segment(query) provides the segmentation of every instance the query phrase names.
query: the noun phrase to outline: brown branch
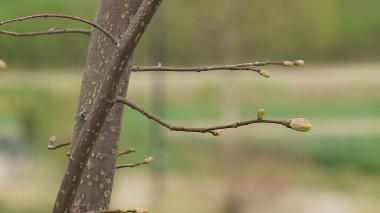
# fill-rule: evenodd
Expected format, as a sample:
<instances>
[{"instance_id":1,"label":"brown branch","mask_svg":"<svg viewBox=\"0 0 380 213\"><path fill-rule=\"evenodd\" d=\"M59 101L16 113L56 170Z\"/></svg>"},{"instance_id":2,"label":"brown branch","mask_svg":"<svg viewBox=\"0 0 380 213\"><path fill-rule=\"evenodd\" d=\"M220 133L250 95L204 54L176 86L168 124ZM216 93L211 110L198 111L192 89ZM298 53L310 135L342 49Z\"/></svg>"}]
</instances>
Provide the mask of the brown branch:
<instances>
[{"instance_id":1,"label":"brown branch","mask_svg":"<svg viewBox=\"0 0 380 213\"><path fill-rule=\"evenodd\" d=\"M84 170L84 166L88 160L90 152L93 147L99 132L105 120L113 105L110 101L116 96L117 86L130 59L141 37L150 21L157 10L162 0L144 0L136 14L129 25L126 31L122 36L120 40L120 43L115 50L111 59L104 71L104 79L100 86L98 94L93 104L93 109L86 118L86 121L79 136L76 144L71 153L65 174L61 184L60 189L55 202L53 213L65 213L70 207L72 198L76 193L80 178L75 178L81 176Z\"/></svg>"},{"instance_id":2,"label":"brown branch","mask_svg":"<svg viewBox=\"0 0 380 213\"><path fill-rule=\"evenodd\" d=\"M179 67L159 66L147 66L143 67L137 66L133 66L130 71L137 72L155 72L153 71L162 72L166 71L171 72L195 72L216 71L230 70L237 71L245 71L243 70L250 71L258 72L261 70L259 69L255 69L254 66L248 66L228 65L223 65L219 66L213 65L215 66L210 66L190 67Z\"/></svg>"},{"instance_id":3,"label":"brown branch","mask_svg":"<svg viewBox=\"0 0 380 213\"><path fill-rule=\"evenodd\" d=\"M174 125L162 119L158 116L152 113L140 106L125 98L120 97L114 102L124 104L135 110L139 112L148 118L153 120L163 126L173 131L191 132L206 133L210 133L216 136L220 134L220 130L224 129L235 128L252 124L259 123L270 123L283 125L289 127L290 120L271 120L257 119L241 121L229 124L224 125L220 125L208 127L189 127Z\"/></svg>"},{"instance_id":4,"label":"brown branch","mask_svg":"<svg viewBox=\"0 0 380 213\"><path fill-rule=\"evenodd\" d=\"M262 69L257 69L254 67L270 65L293 66L300 66L304 64L305 63L301 60L297 60L293 61L270 61L256 62L236 64L224 65L201 66L195 67L178 67L160 66L162 65L154 66L145 66L147 67L133 66L130 71L139 72L158 71L181 72L194 72L217 71L229 70L234 71L254 71L259 73Z\"/></svg>"},{"instance_id":5,"label":"brown branch","mask_svg":"<svg viewBox=\"0 0 380 213\"><path fill-rule=\"evenodd\" d=\"M67 146L71 144L71 142L64 143L60 144L55 144L56 142L56 138L55 136L51 136L50 138L49 136L48 143L48 150L55 150L62 147Z\"/></svg>"},{"instance_id":6,"label":"brown branch","mask_svg":"<svg viewBox=\"0 0 380 213\"><path fill-rule=\"evenodd\" d=\"M137 163L131 164L126 164L116 165L116 169L127 168L132 168L137 167L142 165L146 165L152 162L154 159L153 157L150 157L146 158L142 161Z\"/></svg>"},{"instance_id":7,"label":"brown branch","mask_svg":"<svg viewBox=\"0 0 380 213\"><path fill-rule=\"evenodd\" d=\"M125 151L120 153L118 153L118 157L123 156L121 155L126 155L137 152L132 148L130 148Z\"/></svg>"},{"instance_id":8,"label":"brown branch","mask_svg":"<svg viewBox=\"0 0 380 213\"><path fill-rule=\"evenodd\" d=\"M91 34L91 30L83 29L68 29L70 28L65 29L53 28L47 31L33 32L25 32L23 33L15 32L0 30L0 34L13 36L20 37L27 37L44 35L63 34L71 33L75 33L89 35Z\"/></svg>"},{"instance_id":9,"label":"brown branch","mask_svg":"<svg viewBox=\"0 0 380 213\"><path fill-rule=\"evenodd\" d=\"M118 44L119 44L117 39L111 35L111 33L106 30L99 25L95 23L85 19L75 16L68 15L62 14L57 14L43 13L41 14L31 15L29 16L21 17L0 22L0 26L8 24L13 22L22 21L33 19L42 18L57 18L68 19L78 21L89 25L97 29L102 32L113 41L114 44L118 46Z\"/></svg>"},{"instance_id":10,"label":"brown branch","mask_svg":"<svg viewBox=\"0 0 380 213\"><path fill-rule=\"evenodd\" d=\"M144 209L138 209L124 210L118 209L116 210L110 210L94 211L90 211L85 213L148 213L148 210Z\"/></svg>"}]
</instances>

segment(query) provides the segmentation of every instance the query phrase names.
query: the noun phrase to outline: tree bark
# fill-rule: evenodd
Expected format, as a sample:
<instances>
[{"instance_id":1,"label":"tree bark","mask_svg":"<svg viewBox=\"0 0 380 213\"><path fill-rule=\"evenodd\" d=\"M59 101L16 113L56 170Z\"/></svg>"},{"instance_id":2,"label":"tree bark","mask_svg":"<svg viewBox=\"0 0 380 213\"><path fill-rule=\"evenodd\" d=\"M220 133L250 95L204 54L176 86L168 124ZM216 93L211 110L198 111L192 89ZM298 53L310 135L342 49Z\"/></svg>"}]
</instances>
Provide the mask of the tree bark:
<instances>
[{"instance_id":1,"label":"tree bark","mask_svg":"<svg viewBox=\"0 0 380 213\"><path fill-rule=\"evenodd\" d=\"M104 210L109 208L116 162L123 110L123 105L115 105L111 111L103 124L91 153L87 164L83 173L76 193L69 204L71 207L69 212L83 212L100 210ZM78 108L72 141L72 150L77 144L79 135L85 122L85 118L93 107L101 82L104 77L104 72L112 56L114 49L114 44L102 33L96 30L93 30L90 41L85 73L84 73L80 95ZM137 11L142 1L140 0L101 0L98 10L95 22L104 28L118 39L126 30L130 22ZM125 96L127 92L129 77L129 72L126 71L118 86L117 94L121 96Z\"/></svg>"}]
</instances>

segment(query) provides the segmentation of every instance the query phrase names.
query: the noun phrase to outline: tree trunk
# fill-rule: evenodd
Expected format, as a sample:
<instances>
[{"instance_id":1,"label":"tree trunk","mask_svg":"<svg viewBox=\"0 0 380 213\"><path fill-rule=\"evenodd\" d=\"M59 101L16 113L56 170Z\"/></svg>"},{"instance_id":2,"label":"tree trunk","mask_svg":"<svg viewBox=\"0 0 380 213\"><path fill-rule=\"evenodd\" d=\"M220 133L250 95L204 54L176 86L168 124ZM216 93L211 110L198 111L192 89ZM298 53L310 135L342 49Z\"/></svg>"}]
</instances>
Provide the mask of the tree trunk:
<instances>
[{"instance_id":1,"label":"tree trunk","mask_svg":"<svg viewBox=\"0 0 380 213\"><path fill-rule=\"evenodd\" d=\"M110 202L116 162L123 109L123 105L115 105L104 123L93 148L87 164L83 173L76 193L70 203L70 212L83 212L108 209ZM85 122L85 118L90 112L92 108L104 75L104 71L112 56L114 49L114 44L102 33L97 30L93 30L89 46L86 69L83 78L76 121L72 141L72 149L75 149L79 135ZM130 22L137 11L142 1L140 0L101 0L95 22L118 38L125 32ZM129 77L129 72L126 72L118 86L118 96L125 96L127 92Z\"/></svg>"}]
</instances>

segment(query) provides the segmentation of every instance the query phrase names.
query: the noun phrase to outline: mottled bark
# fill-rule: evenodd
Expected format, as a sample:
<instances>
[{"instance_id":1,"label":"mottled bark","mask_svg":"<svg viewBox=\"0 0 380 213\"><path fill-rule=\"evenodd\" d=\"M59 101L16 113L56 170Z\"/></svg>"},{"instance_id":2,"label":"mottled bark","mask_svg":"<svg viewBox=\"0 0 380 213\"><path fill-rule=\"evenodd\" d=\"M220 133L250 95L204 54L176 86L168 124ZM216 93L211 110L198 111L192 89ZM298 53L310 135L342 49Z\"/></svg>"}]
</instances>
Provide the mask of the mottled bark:
<instances>
[{"instance_id":1,"label":"mottled bark","mask_svg":"<svg viewBox=\"0 0 380 213\"><path fill-rule=\"evenodd\" d=\"M113 101L120 91L120 86L124 86L121 80L125 74L130 72L130 70L126 70L129 62L136 47L147 26L157 10L162 0L144 0L135 15L132 19L127 29L113 48L112 57L108 58L103 57L99 58L105 63L104 68L98 70L103 70L102 79L97 86L95 81L90 83L95 85L94 93L85 93L86 97L91 97L88 103L91 107L88 112L79 113L81 118L86 118L76 139L75 145L71 151L66 171L54 206L53 213L64 213L70 211L72 205L77 205L73 203L75 195L80 198L77 202L78 210L74 210L80 212L80 207L95 208L90 204L86 206L80 204L85 198L85 194L81 194L77 193L79 186L86 184L92 186L93 182L90 183L91 178L95 181L99 182L99 178L104 179L104 182L109 184L111 177L107 177L104 170L98 171L101 176L93 177L88 173L87 175L88 167L93 170L91 158L99 159L100 161L104 161L105 157L111 157L106 154L116 155L117 150L111 150L111 153L91 153L100 138L100 132L109 115L115 103ZM105 24L112 28L117 24L109 22L110 14L115 11L107 11L104 16ZM100 43L97 47L101 55L105 51ZM108 199L112 191L104 191L104 197ZM106 42L100 36L97 41L99 43ZM104 132L104 136L107 138L109 133ZM121 9L121 7L110 7L113 8ZM115 133L118 130L114 129ZM123 14L119 16L122 18ZM101 143L107 143L99 141Z\"/></svg>"},{"instance_id":2,"label":"mottled bark","mask_svg":"<svg viewBox=\"0 0 380 213\"><path fill-rule=\"evenodd\" d=\"M74 199L69 204L71 207L70 212L84 212L94 210L108 209L110 201L114 176L122 116L123 114L123 106L119 105L115 105L111 111L103 124L91 153L87 164L83 173ZM115 47L112 41L107 38L104 34L94 29L92 34L88 53L86 70L83 77L76 122L73 135L73 149L75 149L81 131L85 122L84 117L88 115L93 107L101 82L104 77L104 72L111 58ZM140 0L101 0L95 21L114 36L118 38L124 33L142 1ZM129 76L129 71L122 78L118 86L118 95L125 96L127 91Z\"/></svg>"}]
</instances>

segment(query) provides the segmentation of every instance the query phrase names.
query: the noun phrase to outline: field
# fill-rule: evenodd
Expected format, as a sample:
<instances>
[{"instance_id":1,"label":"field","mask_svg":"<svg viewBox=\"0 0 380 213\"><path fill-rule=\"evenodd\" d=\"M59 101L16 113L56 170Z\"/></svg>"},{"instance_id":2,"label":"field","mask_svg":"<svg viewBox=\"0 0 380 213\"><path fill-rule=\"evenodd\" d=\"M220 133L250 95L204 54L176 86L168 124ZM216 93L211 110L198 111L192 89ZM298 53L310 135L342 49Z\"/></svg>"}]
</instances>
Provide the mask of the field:
<instances>
[{"instance_id":1,"label":"field","mask_svg":"<svg viewBox=\"0 0 380 213\"><path fill-rule=\"evenodd\" d=\"M380 197L380 157L378 153L380 149L380 64L326 64L288 70L274 68L270 79L265 79L254 73L231 73L223 72L200 74L165 74L166 102L165 119L180 124L203 126L254 118L258 108L264 107L268 118L281 119L305 117L312 121L314 127L310 133L298 133L279 126L259 125L224 131L220 137L205 135L175 133L162 129L166 139L165 156L157 160L166 165L166 181L157 183L157 178L151 178L150 170L141 168L118 172L113 205L119 208L147 207L158 212L293 212L297 213L332 212L337 213L380 212L380 206L377 201ZM0 195L0 212L48 212L54 199L65 165L65 150L51 152L46 150L46 140L51 135L56 135L60 141L70 141L76 104L78 98L82 71L78 70L11 70L0 73ZM156 142L151 137L151 121L127 108L120 144L122 148L133 147L138 151L135 155L124 158L119 162L135 162L151 154L151 143ZM157 77L149 74L133 74L130 85L129 98L154 111L151 107L152 80ZM165 184L164 191L149 193L160 184Z\"/></svg>"}]
</instances>

